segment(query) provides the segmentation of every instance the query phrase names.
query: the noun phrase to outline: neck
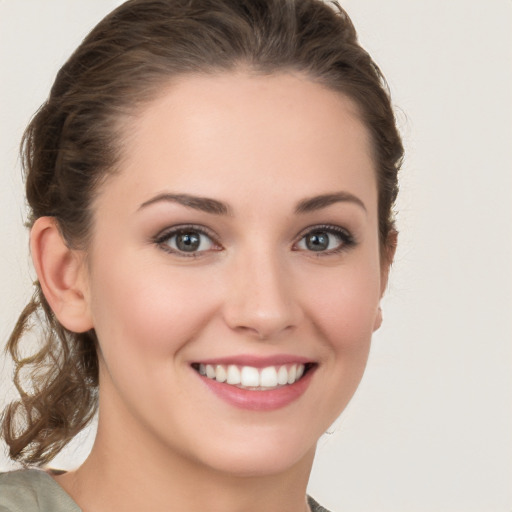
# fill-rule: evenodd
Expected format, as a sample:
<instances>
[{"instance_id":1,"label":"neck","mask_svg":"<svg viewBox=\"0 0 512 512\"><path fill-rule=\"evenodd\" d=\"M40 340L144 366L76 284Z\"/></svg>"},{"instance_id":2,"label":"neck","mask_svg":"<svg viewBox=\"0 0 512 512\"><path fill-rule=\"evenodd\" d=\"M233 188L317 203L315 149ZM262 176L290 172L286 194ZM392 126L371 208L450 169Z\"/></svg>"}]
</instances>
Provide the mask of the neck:
<instances>
[{"instance_id":1,"label":"neck","mask_svg":"<svg viewBox=\"0 0 512 512\"><path fill-rule=\"evenodd\" d=\"M90 455L84 464L76 471L60 476L57 480L85 512L100 512L114 510L122 510L126 512L145 510L160 511L175 510L225 512L301 512L309 510L306 501L306 489L314 456L314 449L310 450L294 466L275 474L241 474L220 471L171 451L147 435L144 429L126 435L126 426L119 425L115 428L105 428L100 414L97 437Z\"/></svg>"}]
</instances>

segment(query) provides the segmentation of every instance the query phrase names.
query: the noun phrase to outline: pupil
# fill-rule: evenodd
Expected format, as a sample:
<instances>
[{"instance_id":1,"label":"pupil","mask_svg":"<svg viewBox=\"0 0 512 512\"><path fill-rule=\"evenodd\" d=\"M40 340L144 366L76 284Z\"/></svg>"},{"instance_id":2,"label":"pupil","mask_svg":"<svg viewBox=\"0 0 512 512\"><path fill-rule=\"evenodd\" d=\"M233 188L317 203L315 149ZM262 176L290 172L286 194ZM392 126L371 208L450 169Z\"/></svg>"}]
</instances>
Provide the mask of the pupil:
<instances>
[{"instance_id":1,"label":"pupil","mask_svg":"<svg viewBox=\"0 0 512 512\"><path fill-rule=\"evenodd\" d=\"M191 252L197 250L200 244L200 239L198 235L194 233L183 233L178 235L177 234L176 244L179 250L187 252Z\"/></svg>"},{"instance_id":2,"label":"pupil","mask_svg":"<svg viewBox=\"0 0 512 512\"><path fill-rule=\"evenodd\" d=\"M306 244L307 248L313 251L322 251L328 248L329 242L329 238L327 234L322 232L315 232L307 236L306 240Z\"/></svg>"}]
</instances>

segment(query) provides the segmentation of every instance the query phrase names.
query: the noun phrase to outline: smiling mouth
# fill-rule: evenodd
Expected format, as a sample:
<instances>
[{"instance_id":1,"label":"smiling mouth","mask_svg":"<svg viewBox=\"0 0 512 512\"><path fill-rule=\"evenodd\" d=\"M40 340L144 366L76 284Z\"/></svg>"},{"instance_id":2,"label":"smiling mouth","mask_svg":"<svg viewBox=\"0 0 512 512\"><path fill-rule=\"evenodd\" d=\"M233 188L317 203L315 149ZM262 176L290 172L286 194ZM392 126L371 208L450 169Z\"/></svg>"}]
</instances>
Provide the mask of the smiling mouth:
<instances>
[{"instance_id":1,"label":"smiling mouth","mask_svg":"<svg viewBox=\"0 0 512 512\"><path fill-rule=\"evenodd\" d=\"M292 385L302 379L315 365L315 363L301 363L285 364L260 368L249 366L240 366L232 364L213 364L193 363L191 367L202 376L212 380L239 388L255 391L264 391L277 389Z\"/></svg>"}]
</instances>

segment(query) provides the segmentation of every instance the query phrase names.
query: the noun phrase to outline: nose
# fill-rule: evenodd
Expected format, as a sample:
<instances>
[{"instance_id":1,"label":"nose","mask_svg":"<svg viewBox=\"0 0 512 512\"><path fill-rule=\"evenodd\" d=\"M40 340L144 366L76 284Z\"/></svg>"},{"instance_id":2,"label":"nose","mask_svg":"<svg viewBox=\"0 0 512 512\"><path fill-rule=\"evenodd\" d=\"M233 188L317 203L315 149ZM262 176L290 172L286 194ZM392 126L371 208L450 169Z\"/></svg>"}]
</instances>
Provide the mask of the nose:
<instances>
[{"instance_id":1,"label":"nose","mask_svg":"<svg viewBox=\"0 0 512 512\"><path fill-rule=\"evenodd\" d=\"M290 270L285 263L268 251L259 251L258 255L253 253L250 257L240 257L231 267L229 271L229 289L226 294L223 311L225 321L230 328L239 332L247 334L261 340L269 340L278 337L285 332L294 330L299 324L302 318L302 311L298 298L294 292L293 280Z\"/></svg>"}]
</instances>

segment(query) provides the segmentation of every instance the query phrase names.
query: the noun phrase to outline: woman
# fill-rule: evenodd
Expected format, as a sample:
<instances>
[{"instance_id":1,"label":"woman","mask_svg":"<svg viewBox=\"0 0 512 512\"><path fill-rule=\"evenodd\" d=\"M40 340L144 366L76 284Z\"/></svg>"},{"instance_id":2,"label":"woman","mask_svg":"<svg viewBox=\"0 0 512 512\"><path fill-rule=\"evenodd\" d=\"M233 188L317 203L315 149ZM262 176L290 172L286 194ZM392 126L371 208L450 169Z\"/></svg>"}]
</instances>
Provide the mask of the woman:
<instances>
[{"instance_id":1,"label":"woman","mask_svg":"<svg viewBox=\"0 0 512 512\"><path fill-rule=\"evenodd\" d=\"M89 35L58 74L48 100L27 128L23 143L32 255L38 278L34 298L22 314L7 345L17 365L16 379L22 398L4 412L3 433L13 459L30 466L45 466L90 420L98 408L98 432L92 452L80 469L66 473L32 470L0 476L0 506L30 510L42 503L50 510L142 510L285 511L324 510L305 494L317 440L347 405L362 376L373 332L381 324L380 302L397 241L392 215L402 148L382 75L358 42L348 15L317 0L130 0L110 14ZM42 349L30 359L22 359L18 352L23 333L36 324ZM19 379L31 370L28 386Z\"/></svg>"}]
</instances>

